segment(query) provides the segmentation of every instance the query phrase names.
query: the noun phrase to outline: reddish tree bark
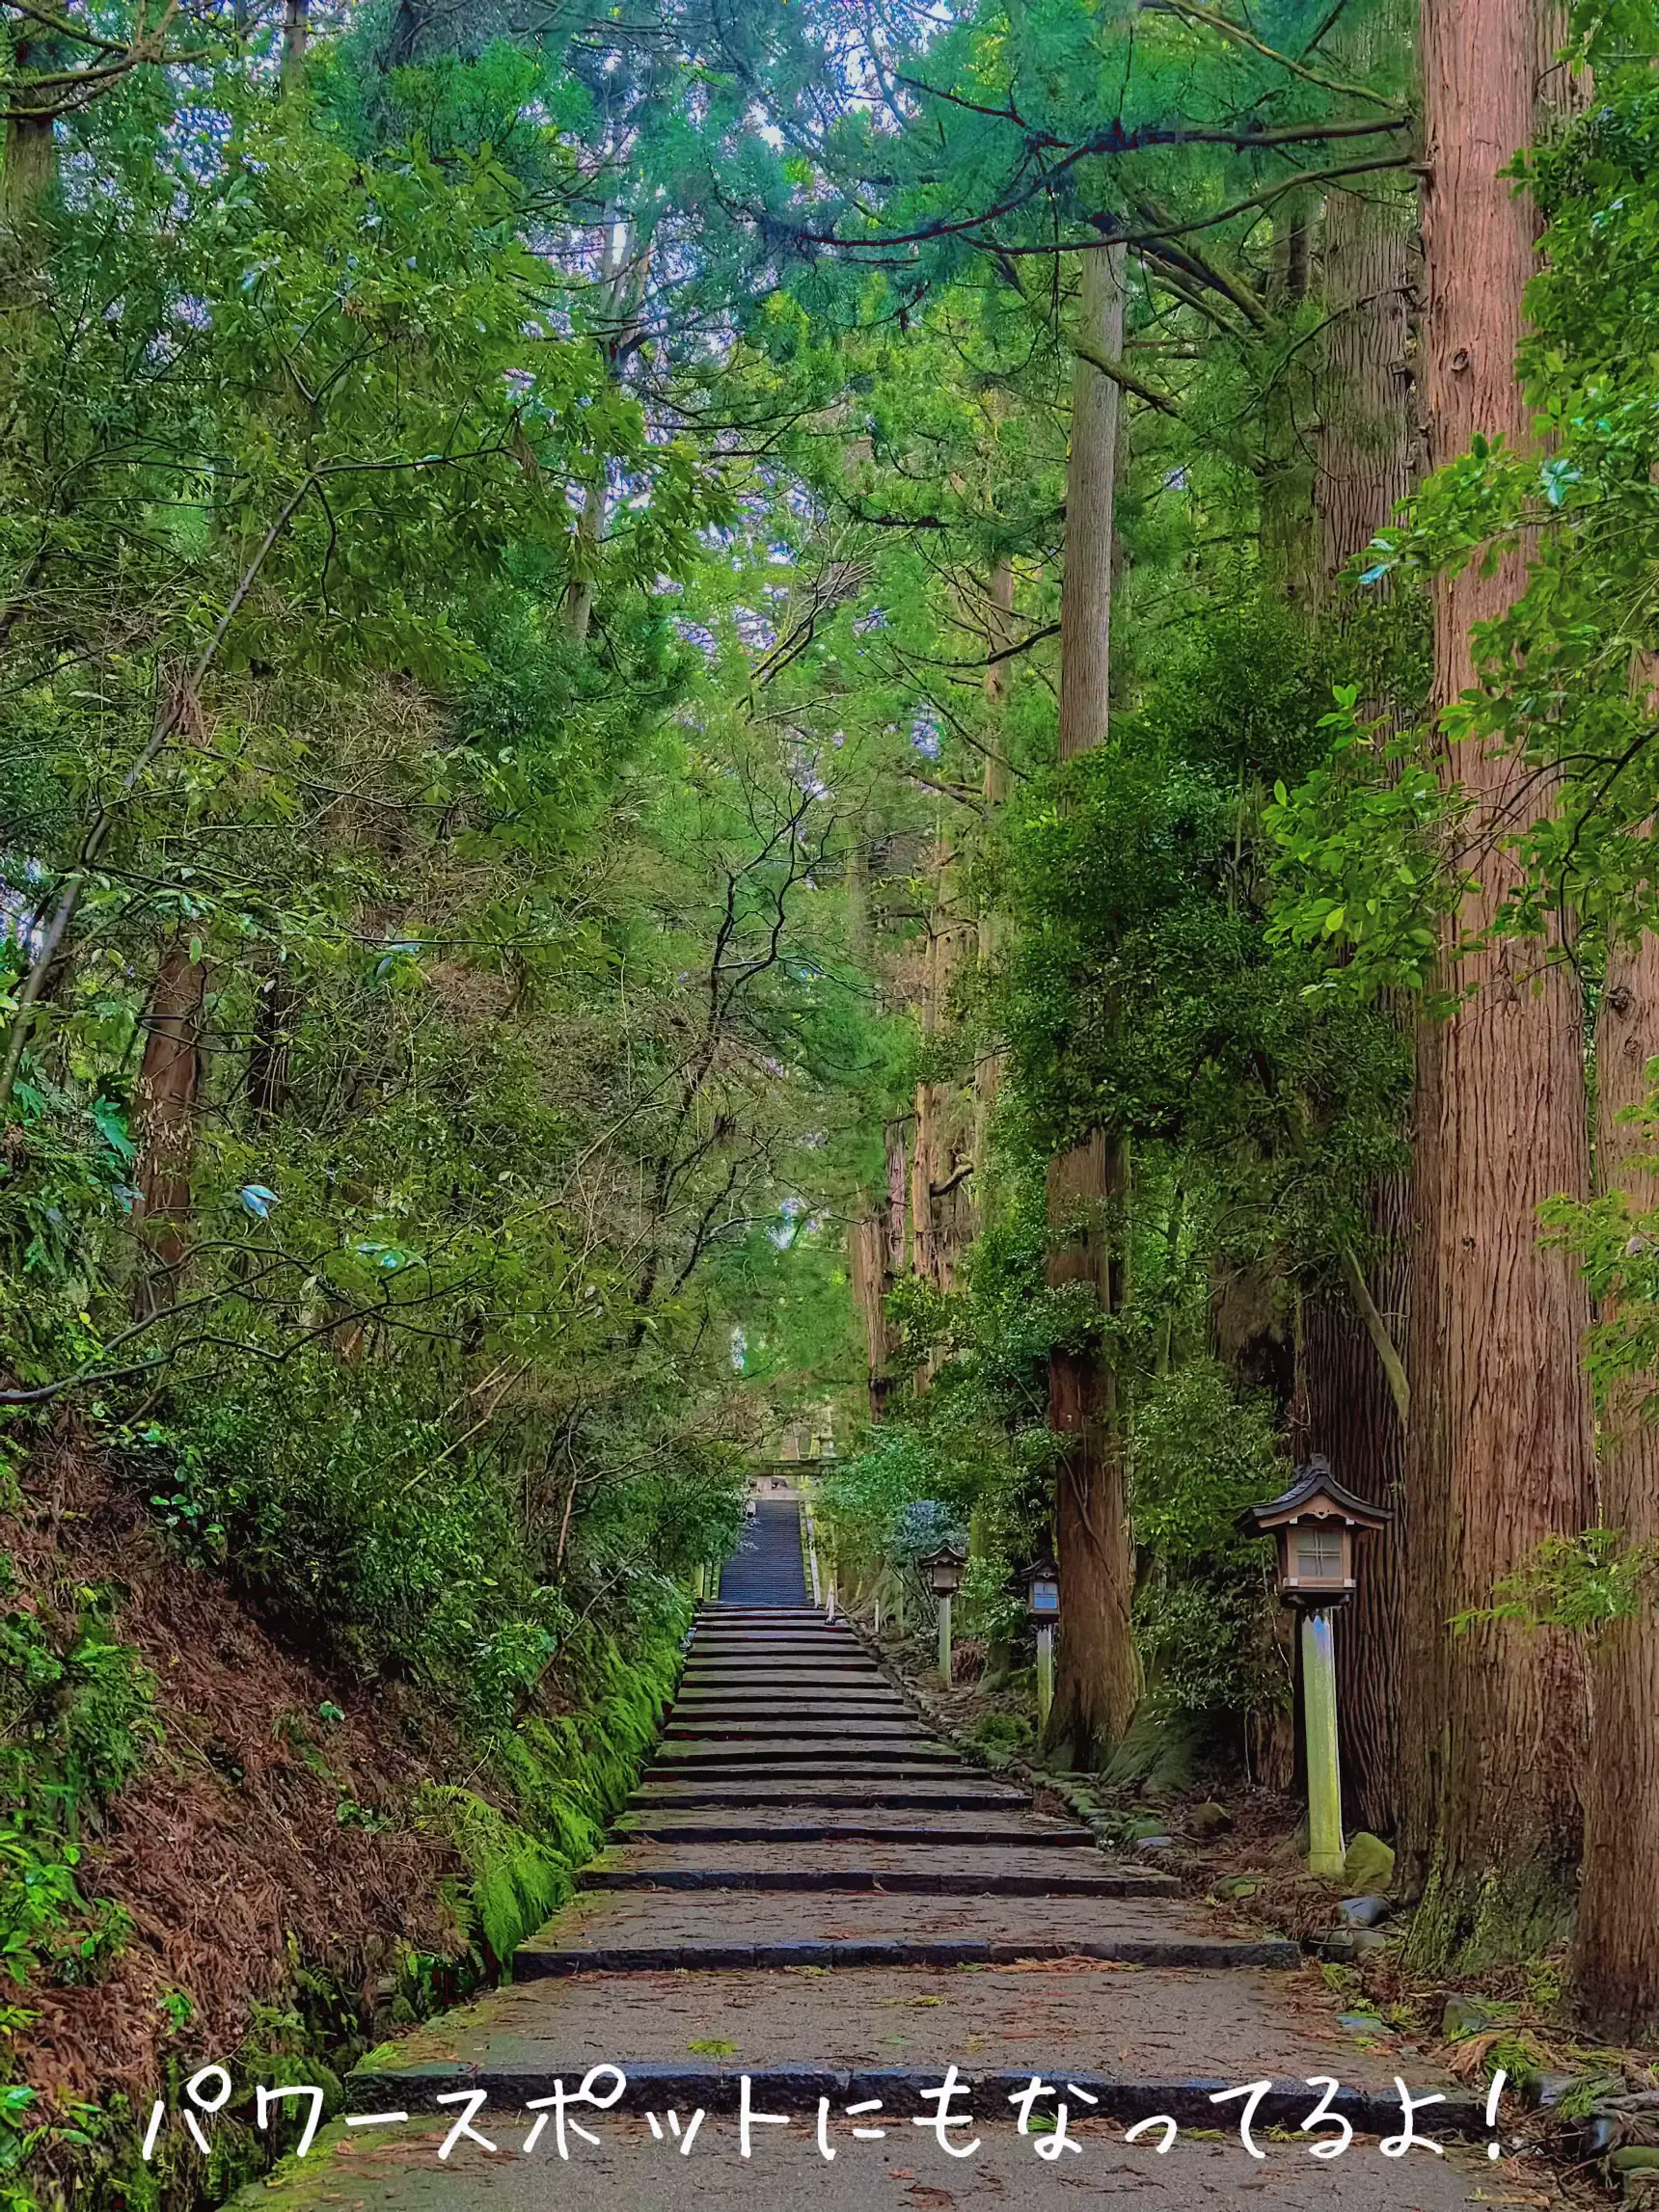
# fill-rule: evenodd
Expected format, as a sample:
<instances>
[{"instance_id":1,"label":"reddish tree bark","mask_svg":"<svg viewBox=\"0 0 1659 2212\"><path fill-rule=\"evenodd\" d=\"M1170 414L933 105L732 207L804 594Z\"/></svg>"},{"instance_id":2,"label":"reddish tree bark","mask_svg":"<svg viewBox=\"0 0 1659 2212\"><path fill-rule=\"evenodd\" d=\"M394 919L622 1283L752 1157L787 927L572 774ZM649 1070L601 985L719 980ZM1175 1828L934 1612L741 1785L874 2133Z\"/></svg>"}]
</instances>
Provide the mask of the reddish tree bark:
<instances>
[{"instance_id":1,"label":"reddish tree bark","mask_svg":"<svg viewBox=\"0 0 1659 2212\"><path fill-rule=\"evenodd\" d=\"M1142 1680L1130 1623L1134 1581L1117 1377L1110 1361L1094 1348L1078 1352L1054 1349L1049 1360L1049 1425L1067 1440L1057 1478L1055 1527L1065 1606L1049 1736L1072 1745L1074 1764L1084 1767L1124 1736L1138 1699ZM1124 1303L1123 1211L1129 1194L1128 1140L1099 1134L1051 1162L1048 1179L1049 1219L1063 1233L1048 1256L1049 1284L1088 1282L1104 1312L1120 1311Z\"/></svg>"},{"instance_id":2,"label":"reddish tree bark","mask_svg":"<svg viewBox=\"0 0 1659 2212\"><path fill-rule=\"evenodd\" d=\"M1580 995L1573 970L1536 943L1506 940L1458 964L1456 1011L1419 1029L1411 1342L1412 1416L1407 1443L1408 1571L1401 1873L1423 1896L1410 1941L1418 1964L1439 1967L1532 1955L1563 1929L1576 1869L1588 1713L1584 1658L1569 1636L1486 1621L1456 1636L1446 1626L1454 1614L1489 1605L1496 1579L1525 1563L1544 1537L1578 1533L1592 1518L1591 1410L1580 1348L1590 1314L1581 1277L1564 1253L1540 1248L1536 1208L1547 1197L1589 1190ZM1533 134L1537 23L1518 0L1423 0L1425 322L1421 354L1431 465L1455 457L1478 432L1526 445L1532 426L1512 367L1534 255L1533 212L1501 173ZM1467 740L1447 747L1443 767L1467 792L1481 889L1466 897L1455 926L1482 931L1514 878L1512 859L1493 848L1523 770ZM1476 682L1470 627L1498 614L1521 587L1525 557L1517 552L1484 575L1477 562L1435 585L1434 706L1444 710Z\"/></svg>"},{"instance_id":3,"label":"reddish tree bark","mask_svg":"<svg viewBox=\"0 0 1659 2212\"><path fill-rule=\"evenodd\" d=\"M1133 1582L1125 1458L1115 1377L1100 1348L1050 1354L1049 1423L1066 1440L1057 1481L1055 1535L1067 1607L1058 1651L1050 1733L1055 1741L1071 1741L1074 1765L1091 1767L1126 1731L1139 1691L1139 1672L1130 1625ZM1106 740L1110 709L1110 628L1114 551L1113 518L1120 402L1117 384L1081 358L1075 369L1068 471L1058 745L1062 767ZM1048 1213L1052 1241L1047 1275L1051 1285L1087 1281L1107 1313L1121 1307L1123 1218L1129 1175L1127 1140L1098 1132L1049 1164ZM1124 323L1121 248L1083 254L1080 327L1095 351L1113 360L1122 357Z\"/></svg>"},{"instance_id":4,"label":"reddish tree bark","mask_svg":"<svg viewBox=\"0 0 1659 2212\"><path fill-rule=\"evenodd\" d=\"M1422 460L1410 369L1411 317L1417 281L1413 209L1380 188L1365 194L1333 191L1325 201L1321 247L1322 282L1330 322L1321 375L1317 488L1321 592L1327 598L1342 572L1390 519L1416 483Z\"/></svg>"},{"instance_id":5,"label":"reddish tree bark","mask_svg":"<svg viewBox=\"0 0 1659 2212\"><path fill-rule=\"evenodd\" d=\"M1316 498L1319 604L1337 623L1345 618L1337 579L1389 521L1417 479L1422 456L1408 359L1417 278L1414 204L1378 183L1361 194L1333 191L1325 200L1320 241L1321 285L1330 321L1321 366ZM1318 1291L1304 1302L1299 1399L1305 1449L1322 1453L1355 1494L1394 1510L1395 1522L1358 1547L1355 1602L1345 1613L1338 1633L1339 1708L1345 1799L1357 1823L1377 1833L1395 1830L1399 1802L1399 1726L1404 1610L1404 1423L1370 1331L1349 1290ZM1397 1347L1404 1348L1408 1307L1410 1186L1404 1174L1384 1177L1372 1198L1372 1227L1380 1252L1368 1270L1366 1287ZM1398 0L1367 14L1343 66L1349 74L1367 75L1380 40L1408 37Z\"/></svg>"},{"instance_id":6,"label":"reddish tree bark","mask_svg":"<svg viewBox=\"0 0 1659 2212\"><path fill-rule=\"evenodd\" d=\"M1593 1719L1587 1774L1584 1855L1575 1961L1577 1995L1596 2033L1610 2040L1634 2041L1659 2033L1659 1602L1649 1586L1636 1614L1608 1626L1597 1642L1592 1662ZM1620 1109L1644 1103L1647 1062L1659 1053L1659 939L1645 933L1637 949L1613 955L1599 1018L1596 1048L1598 1180L1604 1189L1623 1189L1639 1213L1659 1207L1659 1177L1632 1164L1641 1144L1638 1129L1618 1119ZM1636 1546L1659 1547L1659 1424L1644 1416L1642 1402L1649 1384L1624 1386L1613 1392L1602 1418L1600 1522Z\"/></svg>"},{"instance_id":7,"label":"reddish tree bark","mask_svg":"<svg viewBox=\"0 0 1659 2212\"><path fill-rule=\"evenodd\" d=\"M1010 776L996 721L1004 709L1007 693L1006 663L993 658L1014 643L1015 573L1011 561L1002 559L993 571L989 596L987 632L990 656L984 681L985 701L993 719L983 769L982 788L988 822L1009 796ZM981 1044L974 1068L974 1120L972 1149L977 1180L982 1176L987 1160L991 1120L1001 1083L1004 1057L1000 1050ZM1002 947L1004 918L987 904L978 917L976 956L981 971L993 967Z\"/></svg>"},{"instance_id":8,"label":"reddish tree bark","mask_svg":"<svg viewBox=\"0 0 1659 2212\"><path fill-rule=\"evenodd\" d=\"M177 936L163 953L144 1020L146 1044L134 1096L134 1120L139 1158L134 1216L149 1260L135 1296L136 1310L146 1314L173 1302L187 1251L191 1169L196 1142L203 1069L203 1030L207 973L204 959L191 959L187 942Z\"/></svg>"},{"instance_id":9,"label":"reddish tree bark","mask_svg":"<svg viewBox=\"0 0 1659 2212\"><path fill-rule=\"evenodd\" d=\"M1376 1350L1348 1295L1332 1291L1310 1296L1303 1307L1301 1405L1305 1449L1323 1453L1342 1481L1357 1494L1395 1512L1396 1522L1356 1547L1356 1596L1342 1617L1336 1641L1339 1684L1339 1725L1345 1801L1353 1824L1384 1835L1393 1831L1398 1818L1401 1680L1405 1599L1403 1527L1404 1428ZM1377 1187L1373 1218L1385 1250L1369 1271L1368 1288L1391 1332L1403 1340L1409 1283L1407 1234L1410 1185L1404 1176L1389 1176Z\"/></svg>"},{"instance_id":10,"label":"reddish tree bark","mask_svg":"<svg viewBox=\"0 0 1659 2212\"><path fill-rule=\"evenodd\" d=\"M911 1204L913 1227L915 1273L941 1291L952 1288L961 1254L972 1233L971 1202L965 1183L971 1164L973 1096L955 1082L924 1080L916 1085ZM939 1038L947 1028L951 986L975 939L977 927L953 911L958 857L942 823L936 836L932 865L934 895L916 1014L925 1039Z\"/></svg>"}]
</instances>

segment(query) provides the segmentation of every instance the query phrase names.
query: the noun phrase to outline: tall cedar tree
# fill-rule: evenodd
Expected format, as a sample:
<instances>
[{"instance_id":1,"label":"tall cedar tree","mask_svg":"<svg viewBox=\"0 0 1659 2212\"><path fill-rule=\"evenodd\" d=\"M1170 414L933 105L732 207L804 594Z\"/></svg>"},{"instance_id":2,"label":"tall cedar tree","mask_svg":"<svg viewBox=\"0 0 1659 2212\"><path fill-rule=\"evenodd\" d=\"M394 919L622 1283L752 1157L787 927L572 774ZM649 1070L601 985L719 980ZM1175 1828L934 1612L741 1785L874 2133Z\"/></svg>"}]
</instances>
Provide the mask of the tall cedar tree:
<instances>
[{"instance_id":1,"label":"tall cedar tree","mask_svg":"<svg viewBox=\"0 0 1659 2212\"><path fill-rule=\"evenodd\" d=\"M1650 2033L1659 2017L1659 1608L1650 1599L1602 1631L1593 1664L1593 1719L1587 1776L1584 1864L1577 1931L1576 1981L1581 2003L1602 2035L1634 2037ZM1649 1214L1659 1203L1659 1179L1639 1160L1650 1154L1637 1128L1618 1117L1646 1100L1646 1066L1659 1052L1659 938L1645 932L1635 950L1616 949L1610 958L1596 1038L1597 1179L1604 1190L1623 1190L1635 1211ZM1625 1381L1613 1391L1603 1421L1600 1520L1633 1545L1659 1546L1659 1427L1641 1411L1647 1388Z\"/></svg>"},{"instance_id":2,"label":"tall cedar tree","mask_svg":"<svg viewBox=\"0 0 1659 2212\"><path fill-rule=\"evenodd\" d=\"M1126 1731L1138 1695L1139 1673L1130 1623L1134 1577L1119 1393L1110 1357L1094 1338L1054 1347L1049 1363L1049 1422L1066 1441L1057 1476L1058 1562L1068 1595L1050 1726L1055 1741L1071 1741L1078 1765L1086 1765ZM1075 371L1068 471L1058 742L1061 768L1105 742L1109 726L1114 496L1122 402L1118 385L1079 357ZM1125 1222L1129 1194L1129 1141L1120 1131L1094 1131L1052 1162L1048 1173L1049 1284L1086 1283L1106 1316L1123 1308ZM1083 254L1080 321L1094 349L1115 361L1123 355L1123 250L1104 248Z\"/></svg>"},{"instance_id":3,"label":"tall cedar tree","mask_svg":"<svg viewBox=\"0 0 1659 2212\"><path fill-rule=\"evenodd\" d=\"M1567 1254L1539 1245L1536 1208L1554 1193L1586 1194L1589 1177L1580 991L1570 964L1513 937L1487 942L1445 977L1460 993L1450 1017L1419 1027L1411 1343L1413 1404L1407 1445L1409 1540L1402 1833L1404 1873L1424 1898L1412 1930L1412 1955L1423 1965L1525 1956L1561 1932L1576 1863L1589 1713L1584 1655L1565 1634L1488 1619L1454 1635L1452 1616L1485 1606L1496 1579L1521 1566L1545 1537L1576 1533L1593 1519L1592 1411L1580 1348L1589 1319L1588 1292ZM1534 11L1517 0L1424 0L1421 31L1427 168L1423 212L1426 293L1421 360L1430 462L1458 456L1477 435L1526 445L1532 423L1514 370L1525 289L1536 266L1533 208L1501 173L1533 136L1539 39ZM1522 586L1525 553L1512 549L1487 573L1474 563L1434 585L1433 703L1444 738L1443 771L1468 794L1475 888L1454 925L1483 932L1515 878L1516 863L1496 843L1525 766L1460 734L1456 703L1477 681L1471 628L1501 614Z\"/></svg>"},{"instance_id":4,"label":"tall cedar tree","mask_svg":"<svg viewBox=\"0 0 1659 2212\"><path fill-rule=\"evenodd\" d=\"M1318 459L1319 603L1323 619L1342 621L1347 605L1341 579L1411 491L1421 459L1409 362L1411 313L1416 281L1413 209L1405 195L1375 184L1364 191L1332 190L1324 201L1320 272L1330 323L1321 368ZM1395 1830L1399 1800L1399 1720L1404 1603L1404 1417L1350 1287L1315 1293L1303 1310L1301 1392L1308 1448L1324 1454L1351 1490L1395 1513L1390 1525L1359 1549L1356 1595L1338 1638L1345 1797L1356 1821L1376 1833ZM1377 1251L1365 1285L1386 1330L1402 1344L1408 1297L1409 1178L1392 1173L1374 1192L1372 1226ZM1344 67L1364 77L1385 40L1406 36L1400 0L1387 0L1365 19Z\"/></svg>"}]
</instances>

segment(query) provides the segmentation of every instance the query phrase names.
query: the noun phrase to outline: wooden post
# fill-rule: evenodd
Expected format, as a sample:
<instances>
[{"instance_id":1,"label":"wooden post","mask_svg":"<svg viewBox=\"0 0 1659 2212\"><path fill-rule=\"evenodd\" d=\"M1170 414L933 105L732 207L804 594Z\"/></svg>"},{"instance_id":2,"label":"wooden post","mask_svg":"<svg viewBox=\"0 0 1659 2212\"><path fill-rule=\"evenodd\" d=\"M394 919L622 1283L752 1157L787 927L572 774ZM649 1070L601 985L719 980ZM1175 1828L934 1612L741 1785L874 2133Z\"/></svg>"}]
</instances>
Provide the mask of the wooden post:
<instances>
[{"instance_id":1,"label":"wooden post","mask_svg":"<svg viewBox=\"0 0 1659 2212\"><path fill-rule=\"evenodd\" d=\"M1338 1741L1334 1622L1330 1609L1317 1606L1303 1614L1302 1650L1309 1802L1309 1872L1325 1878L1341 1876L1345 1858Z\"/></svg>"},{"instance_id":2,"label":"wooden post","mask_svg":"<svg viewBox=\"0 0 1659 2212\"><path fill-rule=\"evenodd\" d=\"M947 1595L938 1598L938 1670L943 1683L947 1687L951 1682L952 1654L951 1641L951 1598Z\"/></svg>"},{"instance_id":3,"label":"wooden post","mask_svg":"<svg viewBox=\"0 0 1659 2212\"><path fill-rule=\"evenodd\" d=\"M1036 1641L1036 1688L1039 1740L1046 1735L1053 1698L1053 1629L1051 1623L1038 1627Z\"/></svg>"}]
</instances>

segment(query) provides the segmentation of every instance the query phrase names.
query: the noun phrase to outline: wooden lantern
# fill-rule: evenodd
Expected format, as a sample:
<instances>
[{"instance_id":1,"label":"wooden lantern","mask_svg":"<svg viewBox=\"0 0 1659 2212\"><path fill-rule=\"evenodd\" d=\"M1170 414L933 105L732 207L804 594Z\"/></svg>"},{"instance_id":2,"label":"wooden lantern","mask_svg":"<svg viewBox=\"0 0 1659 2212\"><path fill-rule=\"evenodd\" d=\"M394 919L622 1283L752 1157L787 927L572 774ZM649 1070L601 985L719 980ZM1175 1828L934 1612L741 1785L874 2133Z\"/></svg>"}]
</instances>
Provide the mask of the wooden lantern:
<instances>
[{"instance_id":1,"label":"wooden lantern","mask_svg":"<svg viewBox=\"0 0 1659 2212\"><path fill-rule=\"evenodd\" d=\"M947 1543L921 1559L920 1563L926 1575L930 1589L937 1597L949 1598L960 1587L966 1563L965 1555Z\"/></svg>"},{"instance_id":2,"label":"wooden lantern","mask_svg":"<svg viewBox=\"0 0 1659 2212\"><path fill-rule=\"evenodd\" d=\"M1249 1534L1273 1536L1277 1550L1277 1583L1282 1604L1299 1608L1303 1711L1307 1758L1310 1871L1325 1879L1340 1880L1345 1863L1340 1767L1334 1609L1347 1603L1354 1591L1354 1545L1356 1536L1383 1528L1393 1516L1350 1493L1335 1479L1325 1459L1316 1455L1297 1470L1294 1482L1281 1497L1246 1509L1237 1525Z\"/></svg>"},{"instance_id":3,"label":"wooden lantern","mask_svg":"<svg viewBox=\"0 0 1659 2212\"><path fill-rule=\"evenodd\" d=\"M1382 1529L1392 1518L1391 1512L1358 1497L1335 1479L1323 1456L1314 1455L1299 1469L1292 1487L1276 1498L1249 1507L1239 1518L1238 1526L1247 1533L1273 1536L1277 1549L1277 1585L1282 1603L1305 1608L1326 1608L1346 1604L1355 1590L1354 1545L1356 1535Z\"/></svg>"},{"instance_id":4,"label":"wooden lantern","mask_svg":"<svg viewBox=\"0 0 1659 2212\"><path fill-rule=\"evenodd\" d=\"M1040 1626L1052 1626L1059 1616L1060 1606L1059 1570L1052 1558L1045 1555L1027 1568L1021 1578L1023 1583L1027 1617Z\"/></svg>"}]
</instances>

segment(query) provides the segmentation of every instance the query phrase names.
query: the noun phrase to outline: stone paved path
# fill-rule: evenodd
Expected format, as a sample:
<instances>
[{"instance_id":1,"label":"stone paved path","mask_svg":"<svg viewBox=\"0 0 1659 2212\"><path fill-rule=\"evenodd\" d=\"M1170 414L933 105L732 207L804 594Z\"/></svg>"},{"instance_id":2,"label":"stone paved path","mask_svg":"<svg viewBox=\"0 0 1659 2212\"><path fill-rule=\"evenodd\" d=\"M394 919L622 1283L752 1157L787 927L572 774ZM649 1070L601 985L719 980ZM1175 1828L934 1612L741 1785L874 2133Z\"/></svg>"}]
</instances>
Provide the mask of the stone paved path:
<instances>
[{"instance_id":1,"label":"stone paved path","mask_svg":"<svg viewBox=\"0 0 1659 2212\"><path fill-rule=\"evenodd\" d=\"M408 2118L327 2131L305 2159L244 2199L277 2212L328 2204L367 2212L522 2212L558 2201L586 2212L689 2212L694 2201L763 2212L943 2212L963 2199L1051 2204L1133 2196L1150 2212L1268 2199L1298 2212L1443 2212L1479 2202L1551 2203L1550 2183L1529 2165L1488 2166L1479 2106L1414 2058L1350 2037L1293 1947L1180 1894L1167 1875L1105 1859L1089 1832L965 1763L932 1736L849 1631L805 1605L794 1507L763 1506L752 1549L728 1567L721 1603L702 1609L659 1754L574 1903L518 1954L515 1983L374 2055L348 2084L348 2112ZM1460 2126L1474 2142L1384 2160L1376 2138L1400 2127L1395 2073L1448 2099L1422 2119ZM1035 2072L1066 2102L1078 2151L1043 2159L1010 2107ZM1307 2077L1334 2076L1357 2136L1341 2160L1316 2163L1296 2125L1318 2099ZM597 2145L570 2135L561 2162L554 2125L526 2109L607 2064L592 2089L617 2097L608 2113L571 2106ZM1267 2157L1253 2160L1237 2138L1238 2104L1213 2106L1215 2091L1267 2082L1256 2120ZM938 2135L930 2095L954 2063L973 2123ZM1126 2125L1163 2113L1182 2129L1171 2155L1125 2140ZM494 2147L462 2139L446 2164L436 2155L471 2091L484 2096L474 2124ZM743 2157L741 2108L746 2092L758 2120Z\"/></svg>"},{"instance_id":2,"label":"stone paved path","mask_svg":"<svg viewBox=\"0 0 1659 2212\"><path fill-rule=\"evenodd\" d=\"M748 1524L738 1549L722 1570L720 1596L723 1603L753 1605L802 1606L808 1600L801 1537L800 1508L794 1500L757 1500L754 1520Z\"/></svg>"}]
</instances>

